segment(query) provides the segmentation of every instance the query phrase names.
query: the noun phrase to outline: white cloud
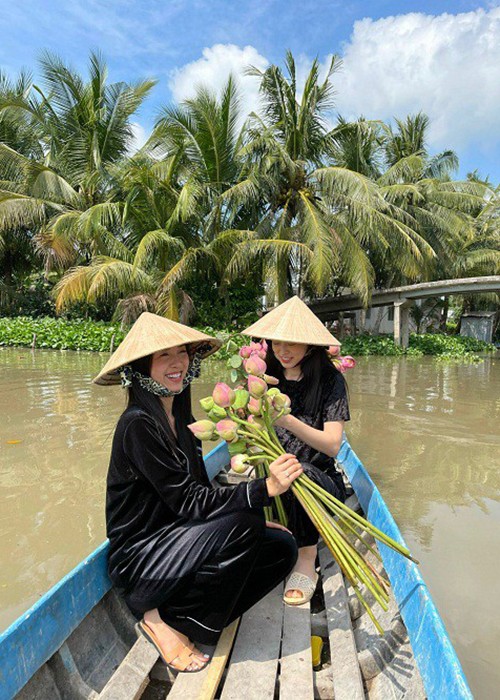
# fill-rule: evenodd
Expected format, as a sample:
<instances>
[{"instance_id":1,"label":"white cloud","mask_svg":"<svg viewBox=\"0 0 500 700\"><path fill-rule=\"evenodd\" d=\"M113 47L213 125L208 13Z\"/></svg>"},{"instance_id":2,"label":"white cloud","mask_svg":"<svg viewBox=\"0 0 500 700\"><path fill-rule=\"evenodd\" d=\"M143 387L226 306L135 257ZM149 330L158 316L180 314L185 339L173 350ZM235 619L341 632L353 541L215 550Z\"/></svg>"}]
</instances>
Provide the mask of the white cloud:
<instances>
[{"instance_id":1,"label":"white cloud","mask_svg":"<svg viewBox=\"0 0 500 700\"><path fill-rule=\"evenodd\" d=\"M488 11L483 9L455 15L447 14L436 16L414 13L376 20L366 19L355 22L351 38L344 48L344 68L335 81L338 90L337 107L344 115L351 118L363 113L366 117L388 119L394 116L401 117L422 110L431 118L430 142L434 148L456 148L476 144L484 148L492 145L499 140L500 90L500 8L496 7Z\"/></svg>"},{"instance_id":2,"label":"white cloud","mask_svg":"<svg viewBox=\"0 0 500 700\"><path fill-rule=\"evenodd\" d=\"M169 84L175 103L194 96L197 86L205 85L219 93L231 72L235 77L239 85L241 98L242 114L245 115L258 108L259 99L258 95L259 83L258 79L244 74L245 69L252 65L260 70L265 70L269 64L268 60L263 56L252 46L241 48L232 44L217 44L203 50L201 58L173 71Z\"/></svg>"}]
</instances>

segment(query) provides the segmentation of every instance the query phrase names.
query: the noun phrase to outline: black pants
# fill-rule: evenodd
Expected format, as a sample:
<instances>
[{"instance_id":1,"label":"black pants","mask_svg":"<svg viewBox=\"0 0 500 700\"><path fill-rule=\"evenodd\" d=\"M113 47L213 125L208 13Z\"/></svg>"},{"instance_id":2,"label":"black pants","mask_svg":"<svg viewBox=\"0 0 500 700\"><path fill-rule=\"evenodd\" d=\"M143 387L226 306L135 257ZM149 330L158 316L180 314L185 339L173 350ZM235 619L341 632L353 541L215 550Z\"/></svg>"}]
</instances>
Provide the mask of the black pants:
<instances>
[{"instance_id":1,"label":"black pants","mask_svg":"<svg viewBox=\"0 0 500 700\"><path fill-rule=\"evenodd\" d=\"M292 532L296 540L298 548L318 544L319 535L314 525L304 510L291 491L282 496L284 505L288 518L288 527ZM303 470L312 480L338 499L345 503L346 497L346 493L341 474L333 468L323 471L317 467L309 463L302 463Z\"/></svg>"},{"instance_id":2,"label":"black pants","mask_svg":"<svg viewBox=\"0 0 500 700\"><path fill-rule=\"evenodd\" d=\"M140 577L123 595L132 612L139 616L156 607L165 622L194 641L205 644L214 644L225 626L238 617L262 598L291 572L297 557L297 544L288 532L267 528L261 512L246 510L201 523L197 522L188 523L170 532L165 543L160 542L146 562Z\"/></svg>"}]
</instances>

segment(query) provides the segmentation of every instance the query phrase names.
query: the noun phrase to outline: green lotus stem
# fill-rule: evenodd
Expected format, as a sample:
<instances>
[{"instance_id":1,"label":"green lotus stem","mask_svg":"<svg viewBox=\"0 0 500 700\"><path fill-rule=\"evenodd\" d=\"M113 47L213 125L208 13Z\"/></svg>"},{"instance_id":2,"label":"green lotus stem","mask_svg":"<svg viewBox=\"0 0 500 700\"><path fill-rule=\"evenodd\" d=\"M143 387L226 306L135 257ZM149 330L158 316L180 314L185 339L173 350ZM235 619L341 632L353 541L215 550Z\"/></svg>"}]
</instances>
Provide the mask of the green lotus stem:
<instances>
[{"instance_id":1,"label":"green lotus stem","mask_svg":"<svg viewBox=\"0 0 500 700\"><path fill-rule=\"evenodd\" d=\"M365 541L362 536L362 532L360 532L350 523L342 518L339 518L339 522L341 526L348 529L351 533L357 537L361 543L376 559L382 563L382 559L380 555L376 549Z\"/></svg>"},{"instance_id":2,"label":"green lotus stem","mask_svg":"<svg viewBox=\"0 0 500 700\"><path fill-rule=\"evenodd\" d=\"M273 442L268 432L262 430L253 424L246 420L240 418L231 410L229 411L232 420L241 425L245 426L247 430L249 429L255 432L256 435L264 441L268 443L268 445L274 449L278 446L273 443Z\"/></svg>"},{"instance_id":3,"label":"green lotus stem","mask_svg":"<svg viewBox=\"0 0 500 700\"><path fill-rule=\"evenodd\" d=\"M335 521L326 512L322 515L332 529L328 534L327 538L321 533L327 545L331 545L335 539L335 552L329 547L342 569L346 566L353 584L357 581L364 583L384 610L388 609L385 601L388 600L387 592L380 584L377 577L373 576L374 569L362 556L342 532ZM304 500L307 505L306 510L318 529L317 520L320 512L312 494L307 494L306 490L300 494L302 503ZM326 530L321 523L321 530ZM343 552L339 558L339 550ZM313 512L315 517L311 517Z\"/></svg>"},{"instance_id":4,"label":"green lotus stem","mask_svg":"<svg viewBox=\"0 0 500 700\"><path fill-rule=\"evenodd\" d=\"M275 460L281 454L277 452L275 446L267 440L264 439L258 434L247 431L248 430L239 429L238 434L248 437L252 439L254 443L268 450L269 454L273 454Z\"/></svg>"},{"instance_id":5,"label":"green lotus stem","mask_svg":"<svg viewBox=\"0 0 500 700\"><path fill-rule=\"evenodd\" d=\"M264 506L264 513L266 521L272 522L273 521L273 517L272 508L269 506Z\"/></svg>"},{"instance_id":6,"label":"green lotus stem","mask_svg":"<svg viewBox=\"0 0 500 700\"><path fill-rule=\"evenodd\" d=\"M357 586L353 586L353 590L365 609L380 635L383 636L385 633L384 629L381 626L370 607L362 595Z\"/></svg>"},{"instance_id":7,"label":"green lotus stem","mask_svg":"<svg viewBox=\"0 0 500 700\"><path fill-rule=\"evenodd\" d=\"M299 478L300 480L304 479L305 485L315 492L322 501L330 505L335 514L354 523L364 530L370 533L377 539L406 557L415 563L419 563L411 555L408 549L391 538L365 519L360 516L333 496L320 487L306 475L302 474Z\"/></svg>"},{"instance_id":8,"label":"green lotus stem","mask_svg":"<svg viewBox=\"0 0 500 700\"><path fill-rule=\"evenodd\" d=\"M280 495L274 496L274 503L277 512L278 520L284 527L288 527L288 518ZM266 463L263 467L266 476L269 477L270 473L269 467Z\"/></svg>"}]
</instances>

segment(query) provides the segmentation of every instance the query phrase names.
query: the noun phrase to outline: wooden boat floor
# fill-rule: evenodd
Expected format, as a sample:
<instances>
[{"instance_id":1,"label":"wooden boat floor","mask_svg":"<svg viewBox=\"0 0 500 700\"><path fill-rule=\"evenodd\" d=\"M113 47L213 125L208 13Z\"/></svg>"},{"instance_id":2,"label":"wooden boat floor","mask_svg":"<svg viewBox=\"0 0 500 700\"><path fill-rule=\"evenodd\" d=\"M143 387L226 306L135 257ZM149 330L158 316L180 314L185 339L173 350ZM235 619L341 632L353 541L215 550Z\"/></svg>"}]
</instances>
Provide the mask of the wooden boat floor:
<instances>
[{"instance_id":1,"label":"wooden boat floor","mask_svg":"<svg viewBox=\"0 0 500 700\"><path fill-rule=\"evenodd\" d=\"M377 617L386 631L383 637L379 635L326 548L319 546L320 582L311 604L297 607L286 606L282 601L283 583L223 632L208 668L196 674L174 674L159 660L157 650L143 638L137 639L134 630L134 618L113 589L107 594L50 660L37 673L17 696L15 700L64 700L68 698L79 700L203 700L333 700L396 700L400 698L423 700L426 696L397 606L392 596L387 613L375 606ZM316 671L312 668L311 635L322 636L324 643L321 669ZM381 565L372 558L379 571Z\"/></svg>"}]
</instances>

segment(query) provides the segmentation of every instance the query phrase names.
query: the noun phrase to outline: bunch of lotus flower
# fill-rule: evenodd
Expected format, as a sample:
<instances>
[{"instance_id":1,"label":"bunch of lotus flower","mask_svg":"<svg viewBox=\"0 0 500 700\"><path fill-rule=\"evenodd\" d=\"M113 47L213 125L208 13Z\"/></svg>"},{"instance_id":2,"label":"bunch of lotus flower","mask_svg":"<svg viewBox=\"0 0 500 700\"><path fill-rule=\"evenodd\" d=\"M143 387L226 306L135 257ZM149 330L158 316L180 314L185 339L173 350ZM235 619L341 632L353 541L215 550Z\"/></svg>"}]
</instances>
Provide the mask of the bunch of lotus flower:
<instances>
[{"instance_id":1,"label":"bunch of lotus flower","mask_svg":"<svg viewBox=\"0 0 500 700\"><path fill-rule=\"evenodd\" d=\"M255 470L257 477L269 476L269 464L285 453L272 425L281 417L291 412L291 399L279 390L277 379L266 374L266 345L264 341L243 347L228 362L233 378L245 381L233 389L226 383L217 383L211 396L201 399L200 404L207 415L206 419L197 421L188 427L199 440L226 441L231 459L231 469L238 474ZM383 632L360 588L364 585L383 609L387 611L389 582L382 577L350 540L356 539L380 561L379 553L363 540L362 534L367 533L411 560L410 552L302 473L291 485L291 490L312 521L380 633ZM337 347L328 350L333 362L338 362L343 372L356 364L352 357L340 357ZM279 522L286 526L288 518L280 496L274 498L274 507ZM273 519L273 510L266 507L266 519Z\"/></svg>"}]
</instances>

